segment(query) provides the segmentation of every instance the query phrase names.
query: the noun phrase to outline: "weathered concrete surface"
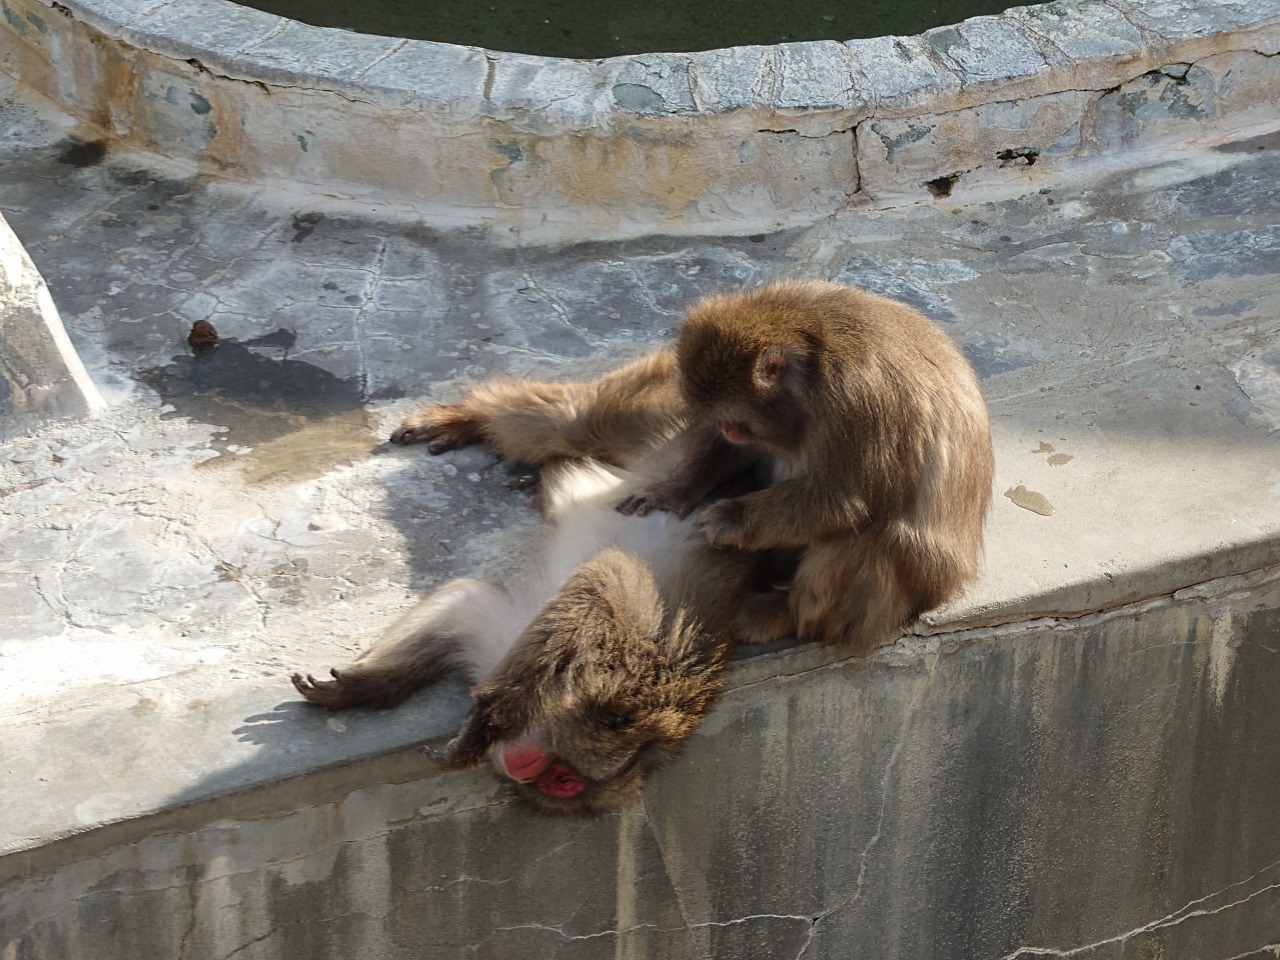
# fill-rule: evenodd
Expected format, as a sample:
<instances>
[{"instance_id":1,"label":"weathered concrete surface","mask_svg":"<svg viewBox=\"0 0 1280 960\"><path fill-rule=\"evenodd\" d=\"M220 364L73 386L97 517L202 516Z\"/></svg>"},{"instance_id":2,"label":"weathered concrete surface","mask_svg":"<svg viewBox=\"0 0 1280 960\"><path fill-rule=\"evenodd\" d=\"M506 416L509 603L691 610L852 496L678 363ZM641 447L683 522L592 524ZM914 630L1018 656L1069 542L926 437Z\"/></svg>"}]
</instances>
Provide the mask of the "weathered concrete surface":
<instances>
[{"instance_id":1,"label":"weathered concrete surface","mask_svg":"<svg viewBox=\"0 0 1280 960\"><path fill-rule=\"evenodd\" d=\"M0 818L0 955L10 957L641 956L847 957L853 943L872 957L1086 956L1249 957L1280 942L1275 725L1280 396L1280 159L1275 138L1243 142L1012 199L856 211L804 230L728 240L663 239L556 247L397 219L391 210L214 183L147 155L75 145L73 122L13 88L0 88L0 207L48 281L74 342L113 405L99 417L33 429L7 424L0 461L0 661L4 816ZM749 660L686 757L656 780L639 810L590 824L544 821L515 808L487 774L436 776L408 747L450 733L465 704L459 685L423 695L396 713L329 716L296 703L286 674L347 659L422 587L452 573L500 570L535 522L524 497L485 453L368 452L420 397L453 397L463 379L495 372L591 373L664 337L691 296L788 272L846 278L916 303L942 322L978 365L996 424L997 478L985 576L965 601L871 661L840 661L803 647ZM211 320L224 340L208 361L191 356L184 336L196 319Z\"/></svg>"},{"instance_id":2,"label":"weathered concrete surface","mask_svg":"<svg viewBox=\"0 0 1280 960\"><path fill-rule=\"evenodd\" d=\"M1279 656L1280 584L1272 579L1068 622L966 638L960 648L901 652L894 663L826 662L809 651L762 658L739 667L732 688L679 763L656 776L640 807L592 823L545 819L507 802L486 773L403 780L412 756L362 763L163 818L143 839L80 856L51 874L33 854L33 877L8 884L0 909L15 956L97 960L108 957L401 958L831 958L1194 958L1271 957L1280 946L1280 765Z\"/></svg>"},{"instance_id":3,"label":"weathered concrete surface","mask_svg":"<svg viewBox=\"0 0 1280 960\"><path fill-rule=\"evenodd\" d=\"M220 0L1 0L0 69L44 94L82 122L84 139L129 143L199 165L204 174L296 186L340 198L406 203L462 224L512 225L571 240L664 233L740 233L810 223L847 208L928 200L940 187L975 200L985 191L1065 185L1082 176L1081 167L1104 148L1110 165L1142 166L1151 152L1205 146L1274 128L1280 107L1280 0L1058 0L929 31L921 37L795 43L676 54L654 53L596 61L568 61L315 28Z\"/></svg>"},{"instance_id":4,"label":"weathered concrete surface","mask_svg":"<svg viewBox=\"0 0 1280 960\"><path fill-rule=\"evenodd\" d=\"M70 342L45 283L5 220L0 215L0 417L12 421L30 417L55 417L81 415L101 409L103 401Z\"/></svg>"}]
</instances>

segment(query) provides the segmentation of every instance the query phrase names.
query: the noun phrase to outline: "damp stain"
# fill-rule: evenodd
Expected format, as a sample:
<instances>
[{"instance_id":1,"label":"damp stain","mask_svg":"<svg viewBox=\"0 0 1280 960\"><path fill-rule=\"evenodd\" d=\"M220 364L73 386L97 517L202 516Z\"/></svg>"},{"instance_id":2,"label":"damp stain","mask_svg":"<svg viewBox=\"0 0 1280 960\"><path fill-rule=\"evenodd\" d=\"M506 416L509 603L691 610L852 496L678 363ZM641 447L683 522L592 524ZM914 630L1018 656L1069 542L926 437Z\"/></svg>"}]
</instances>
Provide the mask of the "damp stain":
<instances>
[{"instance_id":1,"label":"damp stain","mask_svg":"<svg viewBox=\"0 0 1280 960\"><path fill-rule=\"evenodd\" d=\"M1005 491L1004 495L1016 505L1022 508L1043 516L1049 516L1054 514L1054 509L1045 496L1039 492L1028 490L1023 484Z\"/></svg>"},{"instance_id":2,"label":"damp stain","mask_svg":"<svg viewBox=\"0 0 1280 960\"><path fill-rule=\"evenodd\" d=\"M245 343L223 338L215 346L194 355L176 355L168 366L139 371L136 376L174 408L169 417L184 417L223 428L212 444L220 455L202 464L204 469L237 469L250 484L289 483L312 479L335 467L364 457L374 445L374 422L364 410L362 391L354 378L344 379L305 361L264 356L251 349L255 346L286 347L293 345L294 334L284 330Z\"/></svg>"},{"instance_id":3,"label":"damp stain","mask_svg":"<svg viewBox=\"0 0 1280 960\"><path fill-rule=\"evenodd\" d=\"M105 140L85 141L73 139L65 143L58 157L58 162L64 164L81 168L90 167L100 164L107 155L108 147Z\"/></svg>"},{"instance_id":4,"label":"damp stain","mask_svg":"<svg viewBox=\"0 0 1280 960\"><path fill-rule=\"evenodd\" d=\"M1047 463L1051 466L1062 466L1074 459L1072 455L1064 453L1055 453L1047 458Z\"/></svg>"}]
</instances>

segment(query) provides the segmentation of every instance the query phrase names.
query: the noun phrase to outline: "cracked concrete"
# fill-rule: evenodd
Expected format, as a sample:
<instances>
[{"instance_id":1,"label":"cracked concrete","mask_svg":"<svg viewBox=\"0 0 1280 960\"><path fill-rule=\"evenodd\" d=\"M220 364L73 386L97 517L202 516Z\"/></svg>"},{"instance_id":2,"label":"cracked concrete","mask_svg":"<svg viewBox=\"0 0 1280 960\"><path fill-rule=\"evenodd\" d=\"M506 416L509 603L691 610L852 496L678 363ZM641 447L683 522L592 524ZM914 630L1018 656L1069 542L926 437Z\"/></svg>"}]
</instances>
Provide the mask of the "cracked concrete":
<instances>
[{"instance_id":1,"label":"cracked concrete","mask_svg":"<svg viewBox=\"0 0 1280 960\"><path fill-rule=\"evenodd\" d=\"M1278 766L1280 410L1280 142L1274 134L1168 155L1139 170L1089 169L1077 180L977 199L960 195L892 208L859 207L805 228L742 237L550 244L527 232L458 229L390 207L208 179L186 165L114 144L97 154L72 138L82 127L38 97L0 79L0 208L41 272L107 409L93 418L0 423L0 648L5 816L0 819L0 955L7 957L599 957L847 957L850 943L872 957L1161 956L1240 958L1274 952L1280 921ZM802 646L759 652L736 663L725 698L686 751L627 813L584 824L547 820L516 806L487 773L437 775L412 748L452 732L466 704L461 684L446 684L390 714L325 715L295 701L287 673L345 661L426 586L457 573L495 573L516 560L537 522L519 478L478 450L432 459L417 450L374 450L398 418L424 398L451 398L467 379L501 372L588 376L665 338L691 297L788 273L844 278L911 302L941 321L976 363L994 419L998 471L983 580L967 597L876 657L858 661ZM193 355L184 339L195 320L211 321L223 339L212 358Z\"/></svg>"},{"instance_id":2,"label":"cracked concrete","mask_svg":"<svg viewBox=\"0 0 1280 960\"><path fill-rule=\"evenodd\" d=\"M1204 148L1270 129L1280 104L1272 59L1280 50L1280 2L1206 3L1189 0L1058 0L933 29L918 37L804 42L685 53L653 53L591 61L560 60L311 27L219 0L185 0L181 7L142 0L3 0L1 70L42 93L79 120L82 139L134 145L192 163L206 176L305 188L315 194L427 210L436 218L563 239L760 231L807 224L859 206L926 202L939 184L973 202L997 191L1068 186L1096 156L1137 167L1169 149Z\"/></svg>"}]
</instances>

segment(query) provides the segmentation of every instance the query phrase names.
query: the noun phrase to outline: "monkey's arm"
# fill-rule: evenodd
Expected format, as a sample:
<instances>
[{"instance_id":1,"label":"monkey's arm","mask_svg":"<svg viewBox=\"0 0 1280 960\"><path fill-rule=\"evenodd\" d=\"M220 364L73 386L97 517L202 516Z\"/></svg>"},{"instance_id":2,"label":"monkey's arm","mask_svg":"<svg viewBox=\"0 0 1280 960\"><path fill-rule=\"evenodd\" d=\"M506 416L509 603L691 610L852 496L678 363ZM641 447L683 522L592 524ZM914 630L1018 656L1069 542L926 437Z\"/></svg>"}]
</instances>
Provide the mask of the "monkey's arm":
<instances>
[{"instance_id":1,"label":"monkey's arm","mask_svg":"<svg viewBox=\"0 0 1280 960\"><path fill-rule=\"evenodd\" d=\"M493 380L477 385L459 403L428 406L406 419L389 437L393 444L426 443L432 455L486 441L505 459L538 466L553 458L592 457L618 465L643 454L682 424L686 413L676 385L673 353L666 349L636 359L592 382L556 383L525 379Z\"/></svg>"},{"instance_id":2,"label":"monkey's arm","mask_svg":"<svg viewBox=\"0 0 1280 960\"><path fill-rule=\"evenodd\" d=\"M677 440L688 448L677 466L666 479L648 486L622 501L617 508L622 514L644 516L656 510L674 513L683 519L695 509L713 499L720 489L753 467L757 455L748 448L731 444L724 440L717 428L698 425L690 428Z\"/></svg>"},{"instance_id":3,"label":"monkey's arm","mask_svg":"<svg viewBox=\"0 0 1280 960\"><path fill-rule=\"evenodd\" d=\"M846 491L823 489L806 478L793 478L746 495L718 501L708 506L696 521L711 545L752 550L804 547L822 539L860 529L870 521L869 508L863 499Z\"/></svg>"}]
</instances>

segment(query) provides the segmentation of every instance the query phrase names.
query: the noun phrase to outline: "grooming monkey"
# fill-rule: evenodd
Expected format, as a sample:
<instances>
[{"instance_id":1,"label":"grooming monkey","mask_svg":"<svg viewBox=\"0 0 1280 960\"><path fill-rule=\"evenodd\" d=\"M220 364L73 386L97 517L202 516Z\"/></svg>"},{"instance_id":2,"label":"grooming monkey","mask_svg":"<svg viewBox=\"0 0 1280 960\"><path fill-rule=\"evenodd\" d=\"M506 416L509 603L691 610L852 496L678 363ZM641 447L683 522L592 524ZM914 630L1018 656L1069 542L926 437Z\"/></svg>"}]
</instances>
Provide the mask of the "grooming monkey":
<instances>
[{"instance_id":1,"label":"grooming monkey","mask_svg":"<svg viewBox=\"0 0 1280 960\"><path fill-rule=\"evenodd\" d=\"M946 335L918 312L893 301L831 282L790 282L700 301L682 321L677 349L661 349L588 384L503 380L476 385L461 403L430 406L405 421L391 436L392 443L425 442L433 454L485 441L507 459L542 466L552 532L548 561L506 588L465 579L445 584L387 632L368 653L328 681L293 678L305 698L336 709L359 704L390 706L453 668L480 680L464 729L441 756L446 765L474 765L485 755L544 809L593 813L619 806L638 793L647 771L675 752L695 727L719 688L725 640L764 641L795 634L865 651L889 641L917 615L954 597L976 571L993 470L987 413L972 370ZM652 713L664 722L636 723Z\"/></svg>"},{"instance_id":2,"label":"grooming monkey","mask_svg":"<svg viewBox=\"0 0 1280 960\"><path fill-rule=\"evenodd\" d=\"M988 413L972 368L947 335L925 316L903 304L843 284L807 281L774 284L743 294L710 297L695 305L681 323L677 348L678 378L687 410L688 454L672 475L620 503L620 511L642 515L659 508L685 517L697 506L709 503L696 522L711 544L753 551L791 548L801 553L789 591L757 594L736 622L739 639L761 641L793 634L864 652L889 641L920 614L956 597L976 574L994 470ZM710 502L724 475L742 471L746 463L765 474L764 489Z\"/></svg>"}]
</instances>

